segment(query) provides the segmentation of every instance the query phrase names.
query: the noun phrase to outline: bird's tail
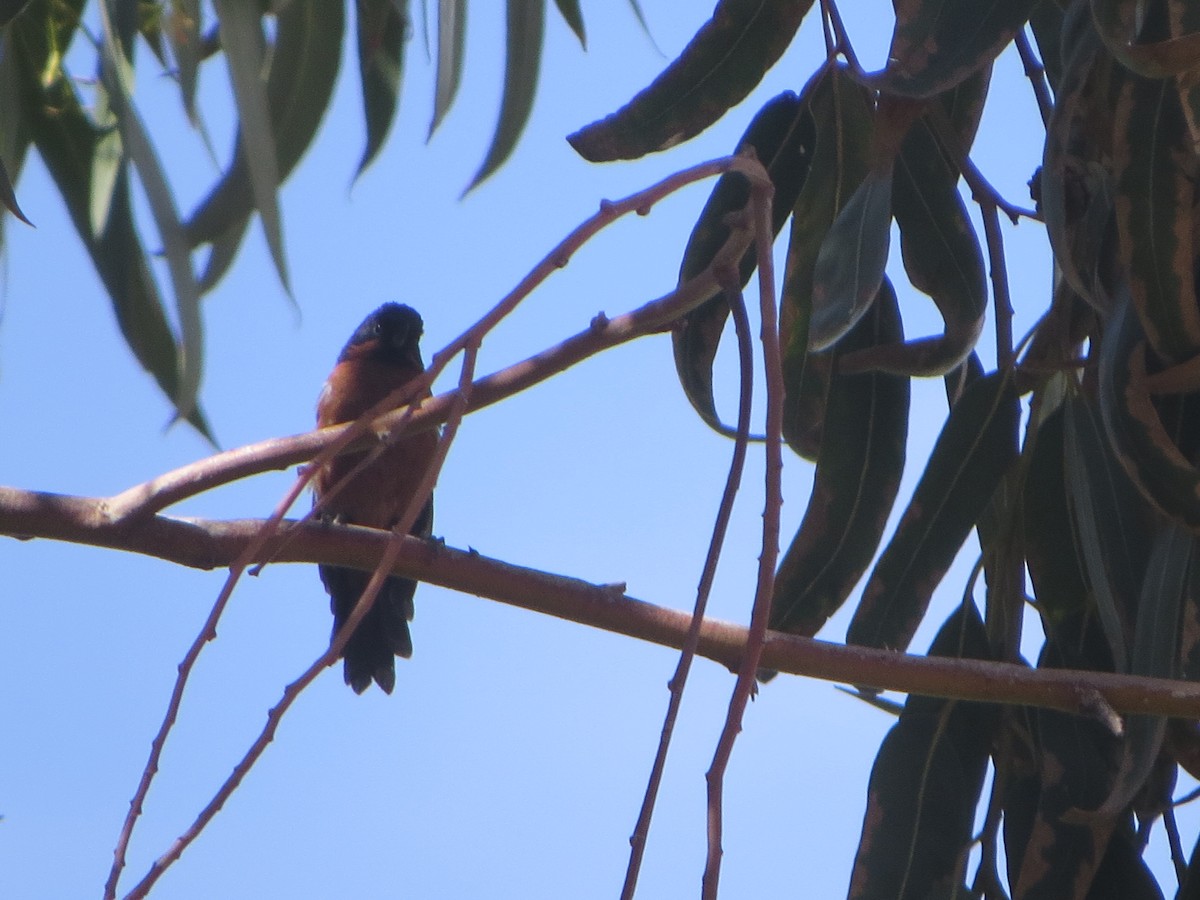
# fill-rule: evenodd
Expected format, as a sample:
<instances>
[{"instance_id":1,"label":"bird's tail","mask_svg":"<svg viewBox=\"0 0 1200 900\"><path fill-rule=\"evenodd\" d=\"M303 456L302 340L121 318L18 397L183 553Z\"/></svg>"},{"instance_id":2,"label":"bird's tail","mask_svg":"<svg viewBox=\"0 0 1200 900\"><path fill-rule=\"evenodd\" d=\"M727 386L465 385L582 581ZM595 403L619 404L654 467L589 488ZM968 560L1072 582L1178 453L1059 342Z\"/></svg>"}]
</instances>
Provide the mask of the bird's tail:
<instances>
[{"instance_id":1,"label":"bird's tail","mask_svg":"<svg viewBox=\"0 0 1200 900\"><path fill-rule=\"evenodd\" d=\"M345 682L357 693L363 693L373 680L388 694L393 691L395 680L394 657L409 658L413 652L408 624L413 618L413 599L416 583L407 578L393 577L386 580L371 608L343 649ZM348 618L370 579L370 574L352 569L330 566L320 566L320 575L330 596L334 620L333 636L337 635L343 624Z\"/></svg>"}]
</instances>

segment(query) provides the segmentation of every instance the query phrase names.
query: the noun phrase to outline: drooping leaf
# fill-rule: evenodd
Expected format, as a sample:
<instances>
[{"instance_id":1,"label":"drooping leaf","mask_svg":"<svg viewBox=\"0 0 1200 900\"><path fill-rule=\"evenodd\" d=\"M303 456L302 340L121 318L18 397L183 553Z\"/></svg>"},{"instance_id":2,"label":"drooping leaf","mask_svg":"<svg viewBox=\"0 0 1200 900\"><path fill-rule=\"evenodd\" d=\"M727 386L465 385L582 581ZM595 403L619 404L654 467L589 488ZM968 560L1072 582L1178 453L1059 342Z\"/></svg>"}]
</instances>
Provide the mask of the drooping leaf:
<instances>
[{"instance_id":1,"label":"drooping leaf","mask_svg":"<svg viewBox=\"0 0 1200 900\"><path fill-rule=\"evenodd\" d=\"M70 15L50 18L48 0L33 0L26 12L10 26L10 38L23 99L24 120L33 141L65 203L73 223L111 299L120 330L137 359L152 376L173 404L179 395L180 352L170 328L146 254L134 222L130 203L127 171L119 172L104 233L94 235L91 225L90 179L96 136L68 76L59 68L47 84L42 83L51 54L68 43L81 11L77 6ZM196 407L188 414L188 421L209 440L213 438L202 412ZM49 35L46 22L54 22L56 31Z\"/></svg>"},{"instance_id":2,"label":"drooping leaf","mask_svg":"<svg viewBox=\"0 0 1200 900\"><path fill-rule=\"evenodd\" d=\"M878 373L847 375L834 372L830 380L824 425L824 437L808 507L798 531L779 567L772 603L770 628L812 637L847 598L874 556L897 492L904 466L909 404L909 380L905 377ZM857 348L902 340L902 327L895 294L886 278L873 308L830 353L834 359Z\"/></svg>"},{"instance_id":3,"label":"drooping leaf","mask_svg":"<svg viewBox=\"0 0 1200 900\"><path fill-rule=\"evenodd\" d=\"M1127 269L1132 296L1149 345L1166 361L1178 362L1191 358L1200 348L1200 308L1197 304L1194 270L1194 186L1200 173L1200 165L1190 146L1190 137L1173 81L1126 77L1117 102L1114 127L1115 207L1121 254Z\"/></svg>"},{"instance_id":4,"label":"drooping leaf","mask_svg":"<svg viewBox=\"0 0 1200 900\"><path fill-rule=\"evenodd\" d=\"M175 0L164 9L166 35L171 48L185 111L190 121L197 122L195 96L198 84L199 64L201 60L201 8L199 0Z\"/></svg>"},{"instance_id":5,"label":"drooping leaf","mask_svg":"<svg viewBox=\"0 0 1200 900\"><path fill-rule=\"evenodd\" d=\"M385 141L395 116L399 100L407 22L407 2L399 3L395 0L357 0L357 43L367 141L355 177L359 177L375 158Z\"/></svg>"},{"instance_id":6,"label":"drooping leaf","mask_svg":"<svg viewBox=\"0 0 1200 900\"><path fill-rule=\"evenodd\" d=\"M1105 435L1100 412L1088 398L1077 397L1066 406L1065 483L1072 515L1071 530L1076 535L1085 579L1089 587L1118 672L1128 671L1128 637L1132 632L1134 609L1150 553L1151 518L1147 507L1114 456Z\"/></svg>"},{"instance_id":7,"label":"drooping leaf","mask_svg":"<svg viewBox=\"0 0 1200 900\"><path fill-rule=\"evenodd\" d=\"M705 130L749 94L790 43L813 0L719 0L712 18L700 29L677 59L644 90L618 111L568 136L569 143L584 158L592 162L633 159L678 145Z\"/></svg>"},{"instance_id":8,"label":"drooping leaf","mask_svg":"<svg viewBox=\"0 0 1200 900\"><path fill-rule=\"evenodd\" d=\"M1114 452L1133 482L1147 499L1165 515L1192 528L1200 528L1200 473L1181 451L1164 425L1158 410L1146 388L1147 346L1129 294L1118 294L1117 308L1107 326L1101 348L1099 396L1106 432Z\"/></svg>"},{"instance_id":9,"label":"drooping leaf","mask_svg":"<svg viewBox=\"0 0 1200 900\"><path fill-rule=\"evenodd\" d=\"M0 26L6 25L20 14L30 0L3 0L0 3Z\"/></svg>"},{"instance_id":10,"label":"drooping leaf","mask_svg":"<svg viewBox=\"0 0 1200 900\"><path fill-rule=\"evenodd\" d=\"M770 100L755 117L738 143L737 152L753 147L760 162L765 166L774 184L773 225L776 234L786 220L806 178L814 141L812 120L801 98L788 91ZM707 424L720 431L724 430L714 404L712 368L730 308L723 293L718 293L689 313L681 327L671 332L677 372L688 399ZM679 278L682 284L709 266L732 232L726 217L747 207L751 192L746 178L738 173L726 173L718 181L693 230L685 250ZM742 284L747 283L756 266L756 251L752 246L741 259L739 272Z\"/></svg>"},{"instance_id":11,"label":"drooping leaf","mask_svg":"<svg viewBox=\"0 0 1200 900\"><path fill-rule=\"evenodd\" d=\"M812 313L809 325L809 348L823 351L838 341L867 310L877 293L883 277L890 243L891 203L893 174L890 166L869 173L839 213L822 242L813 271Z\"/></svg>"},{"instance_id":12,"label":"drooping leaf","mask_svg":"<svg viewBox=\"0 0 1200 900\"><path fill-rule=\"evenodd\" d=\"M973 839L972 826L985 775L996 719L995 708L985 704L910 696L898 721L884 740L871 772L863 828L848 894L849 898L896 898L900 900L922 900L929 897L952 897L962 881L966 851ZM985 659L990 657L986 634L974 606L969 603L954 613L941 628L928 655Z\"/></svg>"},{"instance_id":13,"label":"drooping leaf","mask_svg":"<svg viewBox=\"0 0 1200 900\"><path fill-rule=\"evenodd\" d=\"M780 327L785 388L783 435L792 449L805 458L816 460L820 448L831 357L827 354L810 354L808 337L812 303L813 273L820 248L833 222L868 171L873 121L869 94L839 66L825 66L806 86L803 94L817 133L809 176L794 205L780 307Z\"/></svg>"},{"instance_id":14,"label":"drooping leaf","mask_svg":"<svg viewBox=\"0 0 1200 900\"><path fill-rule=\"evenodd\" d=\"M1010 437L1019 418L1019 402L1010 377L999 371L973 381L952 409L911 500L893 536L873 570L848 631L847 642L892 649L905 649L925 613L933 592L991 498L997 485L1015 457Z\"/></svg>"},{"instance_id":15,"label":"drooping leaf","mask_svg":"<svg viewBox=\"0 0 1200 900\"><path fill-rule=\"evenodd\" d=\"M1112 107L1123 76L1105 50L1093 26L1086 4L1073 4L1063 21L1064 65L1047 134L1039 184L1042 209L1051 246L1064 278L1092 307L1105 314L1111 310L1111 262L1115 255L1116 229L1113 213L1113 182L1107 162L1112 157Z\"/></svg>"},{"instance_id":16,"label":"drooping leaf","mask_svg":"<svg viewBox=\"0 0 1200 900\"><path fill-rule=\"evenodd\" d=\"M19 206L13 186L1 157L0 160L0 200L6 209L23 222L27 224L32 225Z\"/></svg>"},{"instance_id":17,"label":"drooping leaf","mask_svg":"<svg viewBox=\"0 0 1200 900\"><path fill-rule=\"evenodd\" d=\"M178 384L174 400L177 418L189 417L196 406L202 378L204 355L203 327L199 308L200 294L191 263L190 248L186 242L172 190L155 149L132 99L133 74L124 40L107 13L107 7L101 6L103 41L101 45L101 82L112 109L113 117L120 132L122 148L137 171L160 238L174 293L176 314L179 323ZM133 29L130 24L126 30L131 36ZM97 169L93 160L93 173Z\"/></svg>"},{"instance_id":18,"label":"drooping leaf","mask_svg":"<svg viewBox=\"0 0 1200 900\"><path fill-rule=\"evenodd\" d=\"M875 86L890 93L914 97L929 97L953 87L993 60L1011 41L1016 33L1025 23L1038 0L896 0L896 21L886 68L875 80Z\"/></svg>"},{"instance_id":19,"label":"drooping leaf","mask_svg":"<svg viewBox=\"0 0 1200 900\"><path fill-rule=\"evenodd\" d=\"M1104 800L1115 772L1120 741L1095 718L1052 710L1032 710L1033 761L1039 786L1033 815L1024 834L1004 829L1009 859L1009 880L1015 896L1037 900L1082 900L1090 896L1089 890L1104 859L1116 822L1112 819L1080 820L1075 812L1081 808L1095 808ZM1091 650L1095 648L1095 635L1089 640L1048 643L1039 662L1039 668L1095 668Z\"/></svg>"},{"instance_id":20,"label":"drooping leaf","mask_svg":"<svg viewBox=\"0 0 1200 900\"><path fill-rule=\"evenodd\" d=\"M959 178L958 166L938 139L929 112L911 126L895 164L892 210L900 230L902 258L912 285L933 299L945 323L944 334L876 348L845 359L847 371L871 369L911 375L941 375L957 367L972 349L981 333L987 306L987 291L983 255L957 186ZM971 77L941 101L949 121L956 99L969 109L981 109L989 70ZM966 116L969 133L973 134L978 114ZM971 94L976 100L956 97L954 93Z\"/></svg>"},{"instance_id":21,"label":"drooping leaf","mask_svg":"<svg viewBox=\"0 0 1200 900\"><path fill-rule=\"evenodd\" d=\"M1080 620L1088 612L1089 592L1080 561L1080 554L1068 499L1067 478L1071 470L1067 461L1078 462L1067 447L1065 420L1068 412L1061 405L1058 410L1044 419L1037 428L1022 495L1023 511L1022 519L1026 562L1044 629L1050 639L1058 638L1061 627Z\"/></svg>"},{"instance_id":22,"label":"drooping leaf","mask_svg":"<svg viewBox=\"0 0 1200 900\"><path fill-rule=\"evenodd\" d=\"M466 0L438 0L436 65L434 110L428 137L433 135L452 105L460 85L465 44L465 33L467 9Z\"/></svg>"},{"instance_id":23,"label":"drooping leaf","mask_svg":"<svg viewBox=\"0 0 1200 900\"><path fill-rule=\"evenodd\" d=\"M269 249L279 278L290 294L277 192L281 180L266 88L262 77L266 51L259 5L238 0L213 0L218 20L222 47L227 62L238 114L238 141L243 148L254 206L259 212Z\"/></svg>"},{"instance_id":24,"label":"drooping leaf","mask_svg":"<svg viewBox=\"0 0 1200 900\"><path fill-rule=\"evenodd\" d=\"M271 128L277 158L276 167L279 180L286 179L314 138L332 93L340 62L344 29L344 5L339 3L325 3L320 0L291 0L277 15L274 50L266 87ZM235 144L233 160L229 168L184 225L190 246L215 241L256 209L245 146L240 139Z\"/></svg>"},{"instance_id":25,"label":"drooping leaf","mask_svg":"<svg viewBox=\"0 0 1200 900\"><path fill-rule=\"evenodd\" d=\"M1030 15L1029 25L1037 45L1039 55L1051 90L1057 95L1063 72L1062 37L1064 11L1056 0L1040 0L1033 8Z\"/></svg>"},{"instance_id":26,"label":"drooping leaf","mask_svg":"<svg viewBox=\"0 0 1200 900\"><path fill-rule=\"evenodd\" d=\"M555 0L555 4L561 16L579 40L582 47L586 49L587 44L585 26L580 7L579 0Z\"/></svg>"},{"instance_id":27,"label":"drooping leaf","mask_svg":"<svg viewBox=\"0 0 1200 900\"><path fill-rule=\"evenodd\" d=\"M1131 662L1131 674L1165 678L1177 677L1180 615L1188 582L1188 573L1193 564L1195 540L1182 526L1171 524L1160 530L1156 538L1139 599ZM1153 772L1165 735L1167 719L1162 716L1136 714L1127 716L1121 761L1108 797L1089 817L1114 818L1130 806Z\"/></svg>"},{"instance_id":28,"label":"drooping leaf","mask_svg":"<svg viewBox=\"0 0 1200 900\"><path fill-rule=\"evenodd\" d=\"M498 124L490 147L483 163L464 193L468 192L499 168L512 152L529 118L537 85L542 48L544 25L544 0L508 0L505 78Z\"/></svg>"}]
</instances>

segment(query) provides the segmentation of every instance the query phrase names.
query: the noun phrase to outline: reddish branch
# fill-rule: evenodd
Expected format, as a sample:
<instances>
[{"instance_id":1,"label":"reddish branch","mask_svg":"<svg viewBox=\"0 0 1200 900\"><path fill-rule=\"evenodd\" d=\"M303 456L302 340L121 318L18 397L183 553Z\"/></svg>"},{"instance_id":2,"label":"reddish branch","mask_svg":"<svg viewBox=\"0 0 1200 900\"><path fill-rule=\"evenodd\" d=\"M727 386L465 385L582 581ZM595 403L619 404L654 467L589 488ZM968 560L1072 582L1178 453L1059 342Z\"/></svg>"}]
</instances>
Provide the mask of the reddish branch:
<instances>
[{"instance_id":1,"label":"reddish branch","mask_svg":"<svg viewBox=\"0 0 1200 900\"><path fill-rule=\"evenodd\" d=\"M1028 705L1093 716L1099 709L1200 719L1200 683L1086 671L1030 669L1017 664L903 654L768 632L759 664L764 668L836 682L937 697ZM657 606L624 594L622 585L601 585L506 563L472 552L404 536L392 573L669 647L683 649L691 623L691 613ZM154 516L129 529L104 522L101 499L42 494L0 487L0 534L53 539L139 553L206 570L231 565L262 527L263 520L200 520ZM265 543L261 556L281 563L334 564L373 572L392 534L359 527L307 523L297 526L285 548L279 534ZM706 619L701 629L697 653L735 671L744 659L748 630L734 624Z\"/></svg>"},{"instance_id":2,"label":"reddish branch","mask_svg":"<svg viewBox=\"0 0 1200 900\"><path fill-rule=\"evenodd\" d=\"M716 900L721 857L722 809L724 778L736 738L741 730L746 707L756 688L756 677L767 630L779 548L780 514L782 503L782 454L783 386L772 251L771 199L772 187L768 184L753 187L750 213L753 217L760 303L760 322L766 385L765 493L762 536L757 582L746 649L740 664L725 723L706 777L708 788L708 850L701 891L706 900ZM737 281L726 284L726 292L738 289Z\"/></svg>"},{"instance_id":3,"label":"reddish branch","mask_svg":"<svg viewBox=\"0 0 1200 900\"><path fill-rule=\"evenodd\" d=\"M740 389L736 438L729 471L714 525L713 532L697 590L697 595L686 639L674 674L669 683L670 696L658 747L636 825L630 840L631 853L621 894L622 900L632 900L635 893L646 842L671 739L690 669L698 648L705 613L737 492L740 486L748 446L753 386L753 355L748 318L741 291L727 291L739 349Z\"/></svg>"}]
</instances>

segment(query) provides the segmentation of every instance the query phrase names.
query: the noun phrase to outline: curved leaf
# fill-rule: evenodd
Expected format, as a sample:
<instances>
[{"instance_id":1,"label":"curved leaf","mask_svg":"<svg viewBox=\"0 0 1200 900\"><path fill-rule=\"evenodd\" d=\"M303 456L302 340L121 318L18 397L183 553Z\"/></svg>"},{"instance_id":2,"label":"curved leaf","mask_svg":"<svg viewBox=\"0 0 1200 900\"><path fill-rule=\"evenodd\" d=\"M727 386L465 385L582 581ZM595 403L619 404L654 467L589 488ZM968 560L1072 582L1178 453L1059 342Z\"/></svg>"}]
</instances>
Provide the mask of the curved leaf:
<instances>
[{"instance_id":1,"label":"curved leaf","mask_svg":"<svg viewBox=\"0 0 1200 900\"><path fill-rule=\"evenodd\" d=\"M1194 559L1195 539L1180 525L1172 524L1162 529L1157 536L1139 599L1131 665L1132 674L1172 679L1178 675L1180 614L1188 584L1188 574ZM1164 716L1131 715L1127 718L1121 762L1109 796L1089 817L1116 818L1133 802L1154 770L1165 735L1167 720Z\"/></svg>"},{"instance_id":2,"label":"curved leaf","mask_svg":"<svg viewBox=\"0 0 1200 900\"><path fill-rule=\"evenodd\" d=\"M1128 671L1127 658L1128 637L1131 633L1135 604L1149 556L1152 521L1148 508L1113 455L1105 435L1100 412L1085 398L1079 396L1066 405L1065 485L1070 501L1073 532L1077 535L1084 576L1089 586L1118 672Z\"/></svg>"},{"instance_id":3,"label":"curved leaf","mask_svg":"<svg viewBox=\"0 0 1200 900\"><path fill-rule=\"evenodd\" d=\"M438 0L436 68L434 110L428 136L431 137L452 105L460 85L465 43L465 32L467 9L466 0Z\"/></svg>"},{"instance_id":4,"label":"curved leaf","mask_svg":"<svg viewBox=\"0 0 1200 900\"><path fill-rule=\"evenodd\" d=\"M507 31L504 87L498 123L492 144L480 168L464 192L468 192L499 168L512 152L529 118L537 85L544 30L544 0L507 0Z\"/></svg>"},{"instance_id":5,"label":"curved leaf","mask_svg":"<svg viewBox=\"0 0 1200 900\"><path fill-rule=\"evenodd\" d=\"M1064 10L1055 2L1038 2L1030 13L1029 25L1037 45L1039 55L1051 90L1057 95L1063 72L1062 35L1064 16Z\"/></svg>"},{"instance_id":6,"label":"curved leaf","mask_svg":"<svg viewBox=\"0 0 1200 900\"><path fill-rule=\"evenodd\" d=\"M987 289L982 251L958 189L959 168L939 142L928 113L911 126L895 164L892 210L900 230L902 258L912 286L932 297L945 323L944 335L875 348L844 359L847 372L871 369L919 376L942 375L958 366L970 353L982 331L987 305ZM969 109L981 109L987 82L985 72L959 86L973 86L978 103L963 102ZM971 134L979 116L967 114L966 119ZM959 98L947 96L948 104Z\"/></svg>"},{"instance_id":7,"label":"curved leaf","mask_svg":"<svg viewBox=\"0 0 1200 900\"><path fill-rule=\"evenodd\" d=\"M772 214L775 234L782 227L805 181L814 142L813 125L804 103L789 91L770 100L753 119L738 144L736 153L752 146L773 181L775 192ZM677 372L688 399L707 424L720 431L724 429L714 405L712 368L730 309L723 293L718 293L688 314L681 327L671 333ZM751 195L747 180L740 173L727 173L718 180L686 245L679 280L685 282L709 266L731 233L726 217L746 207ZM739 273L743 285L747 283L756 266L756 250L752 247L741 259Z\"/></svg>"},{"instance_id":8,"label":"curved leaf","mask_svg":"<svg viewBox=\"0 0 1200 900\"><path fill-rule=\"evenodd\" d=\"M555 4L561 16L579 40L582 47L586 50L587 43L586 38L585 26L578 0L555 0Z\"/></svg>"},{"instance_id":9,"label":"curved leaf","mask_svg":"<svg viewBox=\"0 0 1200 900\"><path fill-rule=\"evenodd\" d=\"M1116 455L1134 483L1146 498L1165 515L1192 528L1200 528L1200 472L1188 461L1166 429L1146 387L1147 348L1137 316L1127 293L1120 297L1117 310L1108 324L1100 352L1100 400L1106 432Z\"/></svg>"},{"instance_id":10,"label":"curved leaf","mask_svg":"<svg viewBox=\"0 0 1200 900\"><path fill-rule=\"evenodd\" d=\"M281 181L266 89L262 76L266 57L260 6L240 0L213 0L218 19L221 44L228 67L238 114L238 144L243 147L254 205L259 212L270 252L281 282L290 291L283 245L282 222L278 206L277 189Z\"/></svg>"},{"instance_id":11,"label":"curved leaf","mask_svg":"<svg viewBox=\"0 0 1200 900\"><path fill-rule=\"evenodd\" d=\"M300 159L315 135L332 93L340 62L344 29L344 6L339 3L326 3L321 0L293 0L282 8L277 17L275 43L266 91L279 180L286 179ZM256 203L244 142L238 137L230 167L185 224L185 230L191 247L214 241L255 210Z\"/></svg>"},{"instance_id":12,"label":"curved leaf","mask_svg":"<svg viewBox=\"0 0 1200 900\"><path fill-rule=\"evenodd\" d=\"M1112 178L1106 163L1111 157L1113 103L1123 75L1114 65L1093 27L1085 5L1074 4L1063 22L1063 41L1068 49L1048 129L1040 178L1040 204L1056 262L1070 286L1094 308L1105 314L1111 310L1110 290L1102 273L1114 254L1115 228L1113 219Z\"/></svg>"},{"instance_id":13,"label":"curved leaf","mask_svg":"<svg viewBox=\"0 0 1200 900\"><path fill-rule=\"evenodd\" d=\"M13 186L1 156L0 158L0 201L9 212L26 224L33 225L19 206Z\"/></svg>"},{"instance_id":14,"label":"curved leaf","mask_svg":"<svg viewBox=\"0 0 1200 900\"><path fill-rule=\"evenodd\" d=\"M1022 521L1026 562L1044 629L1051 641L1061 633L1060 628L1078 621L1088 610L1089 593L1080 562L1080 555L1068 500L1067 479L1073 472L1066 460L1077 463L1078 459L1070 454L1064 424L1068 412L1061 407L1038 425L1022 494Z\"/></svg>"},{"instance_id":15,"label":"curved leaf","mask_svg":"<svg viewBox=\"0 0 1200 900\"><path fill-rule=\"evenodd\" d=\"M678 58L647 87L620 110L568 136L569 143L585 159L596 162L638 158L652 152L668 149L692 138L720 119L726 111L744 99L785 51L813 0L719 0L711 19L704 24Z\"/></svg>"},{"instance_id":16,"label":"curved leaf","mask_svg":"<svg viewBox=\"0 0 1200 900\"><path fill-rule=\"evenodd\" d=\"M930 97L956 85L993 60L1012 40L1017 31L1024 25L1038 0L897 0L895 25L886 69L873 80L875 86L886 92L914 97Z\"/></svg>"},{"instance_id":17,"label":"curved leaf","mask_svg":"<svg viewBox=\"0 0 1200 900\"><path fill-rule=\"evenodd\" d=\"M837 342L867 310L879 290L887 260L890 241L891 205L893 175L891 166L869 173L840 212L822 242L813 271L812 308L808 339L810 349L823 350Z\"/></svg>"},{"instance_id":18,"label":"curved leaf","mask_svg":"<svg viewBox=\"0 0 1200 900\"><path fill-rule=\"evenodd\" d=\"M196 122L195 94L198 82L199 64L202 58L201 7L199 0L175 0L164 8L164 30L170 44L185 111L190 121Z\"/></svg>"},{"instance_id":19,"label":"curved leaf","mask_svg":"<svg viewBox=\"0 0 1200 900\"><path fill-rule=\"evenodd\" d=\"M812 492L802 523L778 570L772 603L770 628L808 636L814 635L847 598L875 554L893 504L904 468L910 392L908 378L880 373L849 375L834 373L830 382L824 426L825 439L818 459ZM902 340L902 325L894 291L886 278L870 315L864 317L830 355L836 360L843 351Z\"/></svg>"},{"instance_id":20,"label":"curved leaf","mask_svg":"<svg viewBox=\"0 0 1200 900\"><path fill-rule=\"evenodd\" d=\"M1180 362L1200 351L1200 316L1195 287L1193 239L1194 221L1194 186L1200 173L1174 83L1168 80L1153 81L1133 76L1126 78L1118 98L1115 115L1113 161L1117 180L1115 206L1122 259L1127 267L1132 296L1148 342L1168 362Z\"/></svg>"},{"instance_id":21,"label":"curved leaf","mask_svg":"<svg viewBox=\"0 0 1200 900\"><path fill-rule=\"evenodd\" d=\"M975 811L981 795L997 717L995 707L985 704L910 696L898 721L885 738L872 768L862 834L855 860L848 897L853 898L896 898L900 900L925 900L930 897L952 897L963 880L963 866L972 840ZM991 658L984 626L972 604L957 609L940 630L928 655L983 659Z\"/></svg>"},{"instance_id":22,"label":"curved leaf","mask_svg":"<svg viewBox=\"0 0 1200 900\"><path fill-rule=\"evenodd\" d=\"M847 633L847 642L891 649L905 649L920 622L934 590L994 494L997 485L1016 456L1010 438L1019 420L1019 402L1012 380L999 371L973 381L953 407L910 502L892 538L873 570Z\"/></svg>"},{"instance_id":23,"label":"curved leaf","mask_svg":"<svg viewBox=\"0 0 1200 900\"><path fill-rule=\"evenodd\" d=\"M366 145L355 176L357 178L375 158L385 141L398 106L407 23L407 3L394 0L357 0L357 44L367 138Z\"/></svg>"},{"instance_id":24,"label":"curved leaf","mask_svg":"<svg viewBox=\"0 0 1200 900\"><path fill-rule=\"evenodd\" d=\"M65 46L81 11L77 6L72 16L50 19L45 0L33 0L26 12L10 26L10 37L29 133L55 183L78 232L109 295L121 331L137 360L153 377L173 404L179 395L180 357L146 254L134 222L130 203L127 167L118 173L104 233L94 234L91 226L90 179L96 134L82 108L68 75L60 69L45 87L41 82L52 51L46 21L55 21L54 46ZM186 418L206 439L214 440L202 412L195 406Z\"/></svg>"},{"instance_id":25,"label":"curved leaf","mask_svg":"<svg viewBox=\"0 0 1200 900\"><path fill-rule=\"evenodd\" d=\"M809 175L794 206L781 295L780 323L785 389L783 435L792 449L805 458L815 460L819 453L831 356L809 353L808 339L812 302L813 273L820 248L831 225L868 170L873 126L870 95L839 66L827 66L815 75L802 93L814 123L816 138Z\"/></svg>"}]
</instances>

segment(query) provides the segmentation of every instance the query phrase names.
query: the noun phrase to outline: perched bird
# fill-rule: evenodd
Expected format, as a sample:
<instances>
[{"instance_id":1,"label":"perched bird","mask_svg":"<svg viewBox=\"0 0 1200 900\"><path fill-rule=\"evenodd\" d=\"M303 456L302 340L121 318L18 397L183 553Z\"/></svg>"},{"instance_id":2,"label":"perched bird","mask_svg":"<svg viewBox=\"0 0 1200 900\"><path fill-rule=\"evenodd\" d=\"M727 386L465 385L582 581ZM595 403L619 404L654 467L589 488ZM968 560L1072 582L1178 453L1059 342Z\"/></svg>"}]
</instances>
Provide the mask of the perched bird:
<instances>
[{"instance_id":1,"label":"perched bird","mask_svg":"<svg viewBox=\"0 0 1200 900\"><path fill-rule=\"evenodd\" d=\"M317 402L317 423L320 428L353 420L425 370L418 345L424 326L418 313L408 306L390 302L378 308L363 321L342 350ZM435 451L437 432L427 431L397 440L326 502L320 512L323 521L390 529L399 522ZM414 580L393 576L384 583L370 611L347 642L343 652L345 682L360 694L374 681L389 695L395 683L394 656L411 657L412 646L408 623L413 617ZM335 636L349 616L371 577L368 572L322 564L319 573L331 600ZM365 452L342 454L323 466L312 480L318 501L360 463ZM430 499L409 533L426 538L431 534L433 507ZM429 396L428 390L414 401Z\"/></svg>"}]
</instances>

